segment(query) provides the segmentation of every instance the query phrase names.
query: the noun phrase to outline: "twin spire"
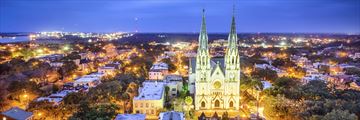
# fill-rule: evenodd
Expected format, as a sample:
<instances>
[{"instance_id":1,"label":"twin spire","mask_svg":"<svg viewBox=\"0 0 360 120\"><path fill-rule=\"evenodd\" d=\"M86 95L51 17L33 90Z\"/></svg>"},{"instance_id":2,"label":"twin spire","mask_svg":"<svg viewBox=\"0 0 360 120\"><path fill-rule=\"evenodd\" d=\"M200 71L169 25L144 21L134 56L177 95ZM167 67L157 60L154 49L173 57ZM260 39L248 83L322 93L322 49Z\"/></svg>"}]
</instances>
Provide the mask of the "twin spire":
<instances>
[{"instance_id":1,"label":"twin spire","mask_svg":"<svg viewBox=\"0 0 360 120\"><path fill-rule=\"evenodd\" d=\"M203 9L202 22L201 29L199 37L199 49L208 49L208 37L206 29L205 11L205 9ZM237 48L237 35L236 31L235 16L234 14L235 10L233 10L233 14L232 19L231 28L228 38L228 45L229 49Z\"/></svg>"}]
</instances>

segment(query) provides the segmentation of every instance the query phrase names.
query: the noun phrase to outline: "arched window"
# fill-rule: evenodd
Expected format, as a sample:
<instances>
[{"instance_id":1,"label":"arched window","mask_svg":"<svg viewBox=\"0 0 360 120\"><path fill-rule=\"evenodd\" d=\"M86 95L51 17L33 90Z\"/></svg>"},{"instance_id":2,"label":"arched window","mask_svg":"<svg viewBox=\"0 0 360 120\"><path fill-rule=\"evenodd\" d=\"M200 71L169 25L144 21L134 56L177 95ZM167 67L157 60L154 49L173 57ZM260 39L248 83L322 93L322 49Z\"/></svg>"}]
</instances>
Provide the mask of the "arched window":
<instances>
[{"instance_id":1,"label":"arched window","mask_svg":"<svg viewBox=\"0 0 360 120\"><path fill-rule=\"evenodd\" d=\"M233 107L234 105L233 106L233 101L231 101L230 100L229 107Z\"/></svg>"},{"instance_id":2,"label":"arched window","mask_svg":"<svg viewBox=\"0 0 360 120\"><path fill-rule=\"evenodd\" d=\"M205 101L201 102L201 107L205 107L205 102L203 102Z\"/></svg>"},{"instance_id":3,"label":"arched window","mask_svg":"<svg viewBox=\"0 0 360 120\"><path fill-rule=\"evenodd\" d=\"M219 100L216 100L215 103L215 107L220 107L220 104Z\"/></svg>"}]
</instances>

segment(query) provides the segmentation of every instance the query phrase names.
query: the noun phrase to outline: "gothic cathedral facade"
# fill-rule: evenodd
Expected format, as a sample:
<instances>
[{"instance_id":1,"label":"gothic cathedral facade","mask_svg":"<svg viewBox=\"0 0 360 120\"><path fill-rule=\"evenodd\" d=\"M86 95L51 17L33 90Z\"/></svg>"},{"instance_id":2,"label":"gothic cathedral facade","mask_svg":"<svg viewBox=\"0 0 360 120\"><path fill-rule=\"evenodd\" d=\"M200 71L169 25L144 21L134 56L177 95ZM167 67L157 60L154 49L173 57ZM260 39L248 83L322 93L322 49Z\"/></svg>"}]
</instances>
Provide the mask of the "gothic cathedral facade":
<instances>
[{"instance_id":1,"label":"gothic cathedral facade","mask_svg":"<svg viewBox=\"0 0 360 120\"><path fill-rule=\"evenodd\" d=\"M237 45L237 37L235 21L235 16L232 17L231 30L228 37L228 47L225 54L224 58L213 58L209 55L208 38L206 28L205 17L204 13L202 17L202 22L201 29L199 37L199 44L196 58L190 61L190 69L189 73L190 87L191 93L193 93L195 98L194 101L196 111L211 114L215 112L219 113L235 111L239 111L240 103L240 58Z\"/></svg>"}]
</instances>

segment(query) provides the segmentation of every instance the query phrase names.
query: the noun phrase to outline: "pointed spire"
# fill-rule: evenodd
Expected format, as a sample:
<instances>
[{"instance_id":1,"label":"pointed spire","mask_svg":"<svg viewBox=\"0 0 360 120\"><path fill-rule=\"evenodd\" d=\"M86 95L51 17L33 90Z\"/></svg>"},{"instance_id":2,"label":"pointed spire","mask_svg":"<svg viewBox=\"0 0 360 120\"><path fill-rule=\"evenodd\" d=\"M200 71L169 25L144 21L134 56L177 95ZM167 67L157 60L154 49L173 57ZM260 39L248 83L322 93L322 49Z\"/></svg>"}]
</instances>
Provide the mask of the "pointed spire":
<instances>
[{"instance_id":1,"label":"pointed spire","mask_svg":"<svg viewBox=\"0 0 360 120\"><path fill-rule=\"evenodd\" d=\"M205 12L205 9L203 9L202 22L201 29L199 37L199 48L207 49L208 39L206 28Z\"/></svg>"},{"instance_id":2,"label":"pointed spire","mask_svg":"<svg viewBox=\"0 0 360 120\"><path fill-rule=\"evenodd\" d=\"M228 37L229 47L230 48L235 48L237 44L237 35L236 30L235 15L235 4L233 8L233 13L231 26L231 30Z\"/></svg>"}]
</instances>

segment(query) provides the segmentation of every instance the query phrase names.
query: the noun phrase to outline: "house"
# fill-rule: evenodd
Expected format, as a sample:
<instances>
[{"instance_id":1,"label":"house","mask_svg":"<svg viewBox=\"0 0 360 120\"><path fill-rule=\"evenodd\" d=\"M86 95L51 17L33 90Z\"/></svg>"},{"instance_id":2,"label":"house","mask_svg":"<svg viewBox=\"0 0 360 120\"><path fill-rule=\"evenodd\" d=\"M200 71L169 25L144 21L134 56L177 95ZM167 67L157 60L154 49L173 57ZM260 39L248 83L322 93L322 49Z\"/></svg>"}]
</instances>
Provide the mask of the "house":
<instances>
[{"instance_id":1,"label":"house","mask_svg":"<svg viewBox=\"0 0 360 120\"><path fill-rule=\"evenodd\" d=\"M271 65L267 64L254 64L255 69L256 68L263 69L270 69L276 72L278 77L281 77L286 75L288 74L284 71Z\"/></svg>"},{"instance_id":2,"label":"house","mask_svg":"<svg viewBox=\"0 0 360 120\"><path fill-rule=\"evenodd\" d=\"M266 89L272 87L272 84L270 82L266 81L261 81L261 82L263 85L263 89Z\"/></svg>"},{"instance_id":3,"label":"house","mask_svg":"<svg viewBox=\"0 0 360 120\"><path fill-rule=\"evenodd\" d=\"M50 66L53 67L58 67L56 68L61 67L63 66L63 62L50 62Z\"/></svg>"},{"instance_id":4,"label":"house","mask_svg":"<svg viewBox=\"0 0 360 120\"><path fill-rule=\"evenodd\" d=\"M328 75L327 81L332 83L334 84L341 85L345 83L352 82L354 81L354 77L350 75L330 75L329 77Z\"/></svg>"},{"instance_id":5,"label":"house","mask_svg":"<svg viewBox=\"0 0 360 120\"><path fill-rule=\"evenodd\" d=\"M146 119L157 119L158 117L159 110L163 109L164 108L165 98L165 90L164 83L155 81L156 82L143 82L143 87L139 88L139 95L133 98L133 109L134 113L137 113L146 114Z\"/></svg>"},{"instance_id":6,"label":"house","mask_svg":"<svg viewBox=\"0 0 360 120\"><path fill-rule=\"evenodd\" d=\"M330 75L339 75L343 74L343 72L342 68L338 65L334 65L329 67L330 73Z\"/></svg>"},{"instance_id":7,"label":"house","mask_svg":"<svg viewBox=\"0 0 360 120\"><path fill-rule=\"evenodd\" d=\"M85 86L94 87L101 83L101 78L106 74L100 73L94 73L92 74L86 75L81 77L74 81L74 86Z\"/></svg>"},{"instance_id":8,"label":"house","mask_svg":"<svg viewBox=\"0 0 360 120\"><path fill-rule=\"evenodd\" d=\"M161 63L157 63L153 65L150 69L149 74L149 79L152 80L162 80L164 79L164 75L165 77L168 73L168 65L166 63L160 62Z\"/></svg>"},{"instance_id":9,"label":"house","mask_svg":"<svg viewBox=\"0 0 360 120\"><path fill-rule=\"evenodd\" d=\"M176 97L178 93L182 90L183 84L183 80L181 75L176 75L173 74L169 75L165 76L165 77L164 81L166 86L169 87L168 96L172 97Z\"/></svg>"},{"instance_id":10,"label":"house","mask_svg":"<svg viewBox=\"0 0 360 120\"><path fill-rule=\"evenodd\" d=\"M356 90L360 90L360 79L359 81L355 81L350 84L350 86L351 88ZM359 79L359 78L358 77L358 79Z\"/></svg>"},{"instance_id":11,"label":"house","mask_svg":"<svg viewBox=\"0 0 360 120\"><path fill-rule=\"evenodd\" d=\"M353 53L355 54L351 56L353 60L354 59L359 59L360 57L360 53L358 51L357 53Z\"/></svg>"},{"instance_id":12,"label":"house","mask_svg":"<svg viewBox=\"0 0 360 120\"><path fill-rule=\"evenodd\" d=\"M169 111L167 112L161 112L159 115L159 120L185 120L185 118L184 113L180 112L173 111Z\"/></svg>"},{"instance_id":13,"label":"house","mask_svg":"<svg viewBox=\"0 0 360 120\"><path fill-rule=\"evenodd\" d=\"M81 59L79 65L80 70L83 71L89 72L90 70L88 69L92 66L90 66L92 62L91 60L86 58L87 59Z\"/></svg>"},{"instance_id":14,"label":"house","mask_svg":"<svg viewBox=\"0 0 360 120\"><path fill-rule=\"evenodd\" d=\"M106 75L115 75L115 67L111 67L103 66L104 67L99 67L98 70L99 73L102 73Z\"/></svg>"},{"instance_id":15,"label":"house","mask_svg":"<svg viewBox=\"0 0 360 120\"><path fill-rule=\"evenodd\" d=\"M164 51L165 56L171 56L171 57L176 55L176 52L172 51Z\"/></svg>"},{"instance_id":16,"label":"house","mask_svg":"<svg viewBox=\"0 0 360 120\"><path fill-rule=\"evenodd\" d=\"M114 120L145 120L146 116L145 114L118 114Z\"/></svg>"},{"instance_id":17,"label":"house","mask_svg":"<svg viewBox=\"0 0 360 120\"><path fill-rule=\"evenodd\" d=\"M118 62L115 62L107 64L104 66L109 67L113 67L118 70L122 69L121 68L121 64Z\"/></svg>"},{"instance_id":18,"label":"house","mask_svg":"<svg viewBox=\"0 0 360 120\"><path fill-rule=\"evenodd\" d=\"M48 63L56 61L60 61L64 56L63 54L50 54L52 55L48 55L37 58L42 61L48 62Z\"/></svg>"},{"instance_id":19,"label":"house","mask_svg":"<svg viewBox=\"0 0 360 120\"><path fill-rule=\"evenodd\" d=\"M70 93L74 92L76 91L68 90L64 90L57 93L49 95L51 96L45 97L41 97L35 100L38 101L47 101L53 103L53 105L59 105L62 101L64 97Z\"/></svg>"},{"instance_id":20,"label":"house","mask_svg":"<svg viewBox=\"0 0 360 120\"><path fill-rule=\"evenodd\" d=\"M3 120L32 120L33 118L34 117L32 112L28 112L20 108L16 107L13 107L9 109L10 110L5 111L0 114L0 118Z\"/></svg>"}]
</instances>

